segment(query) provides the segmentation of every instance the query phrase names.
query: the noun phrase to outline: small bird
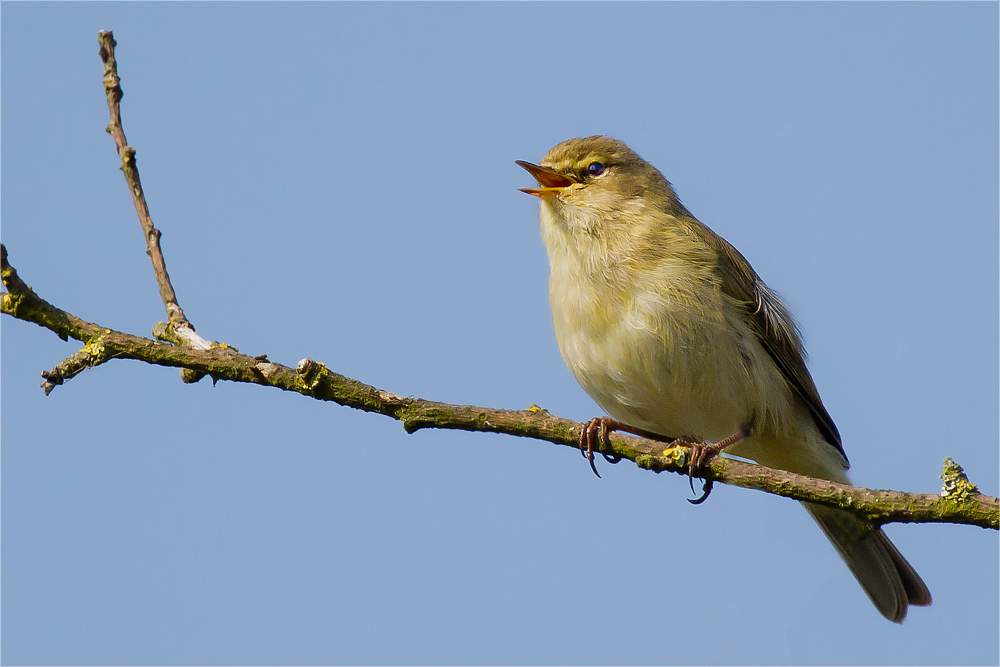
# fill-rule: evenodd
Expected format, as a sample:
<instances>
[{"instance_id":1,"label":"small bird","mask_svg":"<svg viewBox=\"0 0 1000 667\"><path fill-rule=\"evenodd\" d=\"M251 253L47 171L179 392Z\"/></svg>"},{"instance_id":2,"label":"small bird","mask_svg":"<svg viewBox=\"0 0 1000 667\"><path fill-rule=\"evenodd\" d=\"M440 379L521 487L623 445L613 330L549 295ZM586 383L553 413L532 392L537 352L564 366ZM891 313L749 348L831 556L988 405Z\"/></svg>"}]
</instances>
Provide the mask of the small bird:
<instances>
[{"instance_id":1,"label":"small bird","mask_svg":"<svg viewBox=\"0 0 1000 667\"><path fill-rule=\"evenodd\" d=\"M808 369L798 327L777 294L767 287L741 253L688 212L663 174L621 142L602 135L567 140L551 149L539 164L517 161L541 186L521 190L540 199L540 228L550 263L549 296L556 338L563 359L578 382L612 419L596 418L583 430L581 445L614 429L691 444L698 464L723 450L768 466L847 484L849 465L838 430L824 406ZM802 503L830 539L881 615L901 623L911 605L930 605L932 596L923 581L881 530L842 510Z\"/></svg>"}]
</instances>

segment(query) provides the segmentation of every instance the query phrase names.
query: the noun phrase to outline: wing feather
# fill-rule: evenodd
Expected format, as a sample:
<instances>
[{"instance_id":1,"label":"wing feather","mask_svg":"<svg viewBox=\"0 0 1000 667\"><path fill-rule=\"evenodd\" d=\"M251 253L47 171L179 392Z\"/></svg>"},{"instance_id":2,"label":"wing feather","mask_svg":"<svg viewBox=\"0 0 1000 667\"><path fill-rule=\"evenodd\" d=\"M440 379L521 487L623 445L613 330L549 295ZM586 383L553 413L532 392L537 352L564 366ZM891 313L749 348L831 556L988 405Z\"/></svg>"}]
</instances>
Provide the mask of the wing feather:
<instances>
[{"instance_id":1,"label":"wing feather","mask_svg":"<svg viewBox=\"0 0 1000 667\"><path fill-rule=\"evenodd\" d=\"M695 229L716 251L718 259L717 269L724 292L743 306L743 313L749 326L789 383L804 401L818 428L828 443L835 448L847 459L838 429L823 404L816 386L807 368L800 334L794 319L778 295L765 284L738 250L699 221Z\"/></svg>"}]
</instances>

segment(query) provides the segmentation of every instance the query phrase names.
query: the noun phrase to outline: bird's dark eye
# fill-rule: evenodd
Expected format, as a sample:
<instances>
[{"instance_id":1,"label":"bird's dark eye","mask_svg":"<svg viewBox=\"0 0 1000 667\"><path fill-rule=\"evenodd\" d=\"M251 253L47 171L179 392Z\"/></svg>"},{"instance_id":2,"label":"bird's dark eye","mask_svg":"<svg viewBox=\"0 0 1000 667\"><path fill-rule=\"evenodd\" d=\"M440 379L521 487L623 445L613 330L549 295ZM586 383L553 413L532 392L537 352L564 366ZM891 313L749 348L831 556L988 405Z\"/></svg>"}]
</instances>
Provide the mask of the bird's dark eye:
<instances>
[{"instance_id":1,"label":"bird's dark eye","mask_svg":"<svg viewBox=\"0 0 1000 667\"><path fill-rule=\"evenodd\" d=\"M605 166L600 162L595 161L589 164L587 168L587 173L591 176L599 176L605 172Z\"/></svg>"}]
</instances>

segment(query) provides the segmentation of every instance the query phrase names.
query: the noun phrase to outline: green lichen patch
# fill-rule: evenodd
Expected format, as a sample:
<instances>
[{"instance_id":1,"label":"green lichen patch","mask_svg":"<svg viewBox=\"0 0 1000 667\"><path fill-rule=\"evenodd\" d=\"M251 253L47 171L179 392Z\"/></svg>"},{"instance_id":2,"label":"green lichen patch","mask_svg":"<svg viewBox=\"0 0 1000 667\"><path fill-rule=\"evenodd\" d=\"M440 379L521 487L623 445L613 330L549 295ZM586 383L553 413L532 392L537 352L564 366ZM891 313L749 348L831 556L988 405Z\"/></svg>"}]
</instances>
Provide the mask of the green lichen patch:
<instances>
[{"instance_id":1,"label":"green lichen patch","mask_svg":"<svg viewBox=\"0 0 1000 667\"><path fill-rule=\"evenodd\" d=\"M980 493L978 487L970 482L962 467L950 458L945 458L943 465L943 473L939 476L944 481L941 496L959 502L963 502L971 499Z\"/></svg>"},{"instance_id":2,"label":"green lichen patch","mask_svg":"<svg viewBox=\"0 0 1000 667\"><path fill-rule=\"evenodd\" d=\"M297 369L299 376L299 384L305 388L310 393L314 392L317 387L324 377L328 376L329 372L325 364L311 360L303 360Z\"/></svg>"}]
</instances>

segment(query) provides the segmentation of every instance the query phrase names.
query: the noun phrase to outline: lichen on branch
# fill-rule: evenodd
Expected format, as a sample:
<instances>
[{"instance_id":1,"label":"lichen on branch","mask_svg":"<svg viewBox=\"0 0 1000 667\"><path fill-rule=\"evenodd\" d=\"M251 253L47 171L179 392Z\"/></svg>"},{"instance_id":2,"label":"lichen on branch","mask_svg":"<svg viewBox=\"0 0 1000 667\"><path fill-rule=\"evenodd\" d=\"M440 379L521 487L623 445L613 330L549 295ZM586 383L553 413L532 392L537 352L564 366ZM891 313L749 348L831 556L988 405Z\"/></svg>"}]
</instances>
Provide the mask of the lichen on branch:
<instances>
[{"instance_id":1,"label":"lichen on branch","mask_svg":"<svg viewBox=\"0 0 1000 667\"><path fill-rule=\"evenodd\" d=\"M574 448L579 446L582 424L555 416L535 405L520 411L449 404L408 397L401 397L329 370L324 364L305 358L293 368L269 361L265 355L251 357L224 343L213 343L197 335L181 309L167 273L160 243L161 232L153 226L137 169L134 148L127 145L121 119L122 92L114 51L116 44L111 32L99 33L105 92L112 122L106 128L115 140L123 171L138 215L169 321L155 325L152 340L90 323L45 301L23 282L8 260L7 249L0 243L0 272L6 292L0 293L0 313L39 325L63 339L79 340L85 345L49 371L42 371L45 394L86 370L117 359L180 368L185 382L196 382L207 374L216 382L223 380L276 388L399 420L408 434L426 428L498 433L536 439ZM953 523L1000 529L1000 500L981 494L955 462L946 458L942 477L945 481L942 494L918 494L853 487L728 458L715 458L698 471L709 489L717 482L846 510L874 525L890 523ZM597 442L594 450L622 459L628 459L646 471L688 474L688 449L649 439L612 434L606 443Z\"/></svg>"},{"instance_id":2,"label":"lichen on branch","mask_svg":"<svg viewBox=\"0 0 1000 667\"><path fill-rule=\"evenodd\" d=\"M25 285L8 261L6 248L0 245L3 283L9 291L0 295L3 313L50 330L64 340L71 338L86 343L84 348L44 375L53 388L87 368L115 359L129 359L155 365L176 367L211 376L214 381L224 380L277 388L398 420L409 433L428 428L499 433L542 440L562 446L577 447L583 424L555 416L536 406L519 411L442 403L396 395L332 371L324 364L305 358L293 368L269 361L265 355L252 357L221 343L207 350L190 349L117 331L83 320L50 304ZM891 523L955 523L1000 529L1000 500L979 493L954 462L945 461L945 494L918 494L854 487L731 459L714 459L698 474L707 480L848 510L876 525ZM659 441L613 434L607 446L597 443L598 451L633 461L638 467L656 472L687 474L687 455L684 447L670 447Z\"/></svg>"}]
</instances>

